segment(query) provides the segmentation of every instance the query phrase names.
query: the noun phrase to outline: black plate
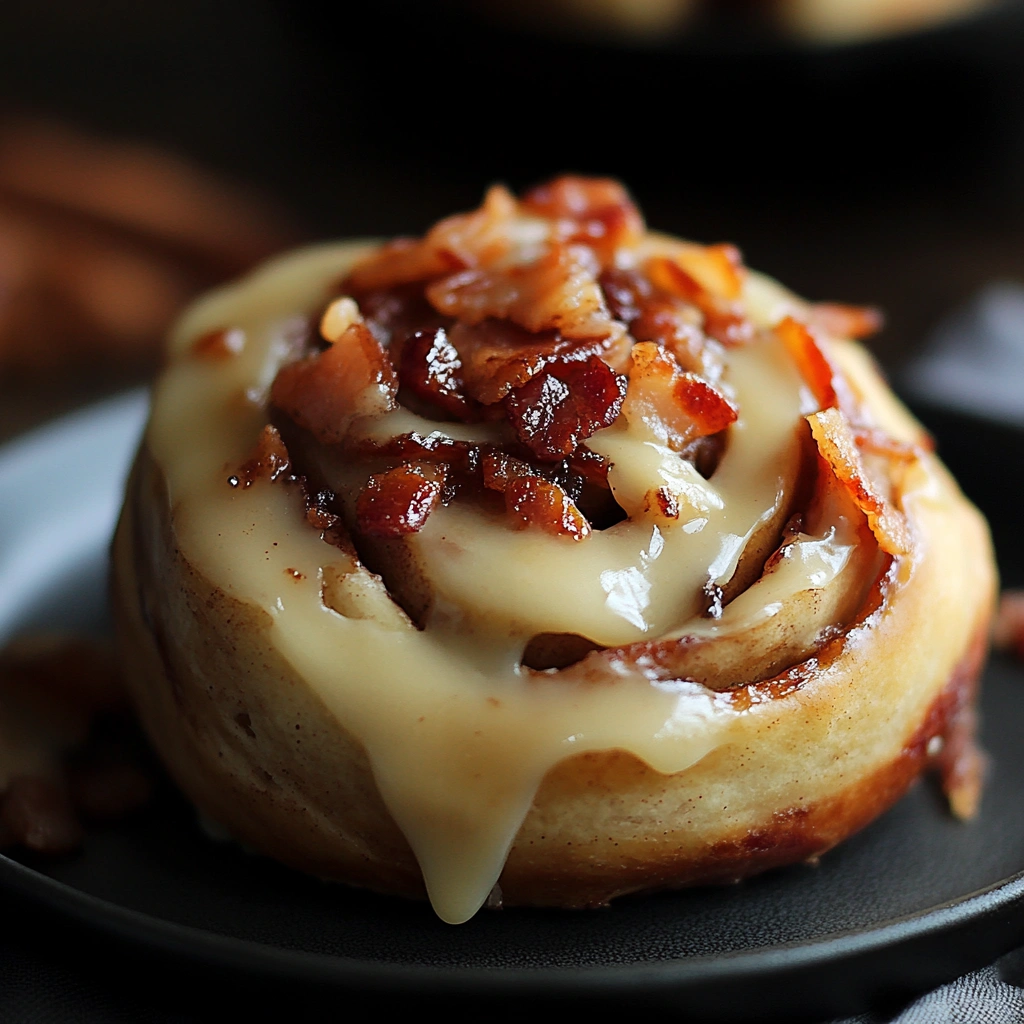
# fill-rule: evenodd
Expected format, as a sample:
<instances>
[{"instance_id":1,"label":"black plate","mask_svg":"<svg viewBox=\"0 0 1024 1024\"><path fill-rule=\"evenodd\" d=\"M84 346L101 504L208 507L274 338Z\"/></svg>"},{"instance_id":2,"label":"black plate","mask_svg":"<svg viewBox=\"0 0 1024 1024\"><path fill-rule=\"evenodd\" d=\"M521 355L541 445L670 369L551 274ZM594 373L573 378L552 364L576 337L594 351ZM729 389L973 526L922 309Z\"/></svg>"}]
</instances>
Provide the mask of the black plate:
<instances>
[{"instance_id":1,"label":"black plate","mask_svg":"<svg viewBox=\"0 0 1024 1024\"><path fill-rule=\"evenodd\" d=\"M783 869L738 886L628 899L599 912L511 911L484 913L460 928L442 925L427 907L325 884L204 838L190 810L170 791L139 818L92 834L81 854L58 862L0 858L0 880L12 891L109 937L176 963L236 972L235 977L332 989L367 989L393 998L500 999L500 1006L523 999L622 1000L632 1006L685 1007L692 1015L719 1020L776 1016L789 1020L850 1013L897 1001L986 963L1024 940L1024 802L1019 781L1024 775L1024 668L998 659L987 670L983 701L984 743L993 760L980 817L966 826L951 819L933 785L920 784L887 815L813 866ZM67 621L60 598L73 586L77 607L101 607L105 580L102 543L40 570L30 611L0 625L4 629ZM74 444L87 448L97 425L129 435L137 429L139 406L131 403L76 419ZM66 446L68 432L58 425L32 450L32 465L45 474ZM82 494L65 495L63 508L80 510L95 502L95 474L82 474ZM0 459L0 491L12 484L10 456ZM8 537L13 528L7 515L0 524Z\"/></svg>"}]
</instances>

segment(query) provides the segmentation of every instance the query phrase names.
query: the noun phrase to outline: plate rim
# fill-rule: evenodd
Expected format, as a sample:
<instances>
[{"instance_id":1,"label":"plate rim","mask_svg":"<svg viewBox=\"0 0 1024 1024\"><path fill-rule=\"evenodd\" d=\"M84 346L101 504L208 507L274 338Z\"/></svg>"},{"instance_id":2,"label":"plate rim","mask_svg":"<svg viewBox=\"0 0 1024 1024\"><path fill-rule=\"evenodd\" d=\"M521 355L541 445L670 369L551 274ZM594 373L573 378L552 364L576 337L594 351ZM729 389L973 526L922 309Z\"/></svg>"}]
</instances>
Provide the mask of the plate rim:
<instances>
[{"instance_id":1,"label":"plate rim","mask_svg":"<svg viewBox=\"0 0 1024 1024\"><path fill-rule=\"evenodd\" d=\"M979 924L987 916L1024 908L1024 869L983 888L922 911L890 919L881 925L849 930L808 942L792 942L745 951L622 964L499 968L476 966L446 967L370 960L288 948L228 935L162 918L77 889L0 853L0 878L23 898L41 900L48 909L121 941L145 941L148 948L205 966L274 975L279 980L305 981L370 990L397 987L410 992L483 994L507 987L537 995L576 994L581 982L608 994L632 992L638 981L677 994L688 985L740 983L783 972L810 970L933 938L959 926ZM992 958L982 953L982 963Z\"/></svg>"}]
</instances>

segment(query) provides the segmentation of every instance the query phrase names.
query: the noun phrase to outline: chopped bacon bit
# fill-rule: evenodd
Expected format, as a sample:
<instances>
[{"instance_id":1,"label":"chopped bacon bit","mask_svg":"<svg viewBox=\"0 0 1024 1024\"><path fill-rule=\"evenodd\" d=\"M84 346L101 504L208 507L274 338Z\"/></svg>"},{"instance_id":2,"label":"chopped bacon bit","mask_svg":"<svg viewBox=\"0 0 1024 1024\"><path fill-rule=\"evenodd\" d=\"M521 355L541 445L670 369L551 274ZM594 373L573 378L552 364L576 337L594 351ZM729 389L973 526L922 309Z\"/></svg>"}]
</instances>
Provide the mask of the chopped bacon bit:
<instances>
[{"instance_id":1,"label":"chopped bacon bit","mask_svg":"<svg viewBox=\"0 0 1024 1024\"><path fill-rule=\"evenodd\" d=\"M342 284L342 290L358 293L419 281L427 281L464 268L490 264L505 254L509 247L507 224L516 211L516 201L503 186L494 186L488 192L480 209L441 220L422 240L401 239L384 246L356 264Z\"/></svg>"},{"instance_id":2,"label":"chopped bacon bit","mask_svg":"<svg viewBox=\"0 0 1024 1024\"><path fill-rule=\"evenodd\" d=\"M396 436L382 443L364 439L346 450L355 457L376 458L397 458L404 461L413 460L438 464L446 463L459 472L472 473L478 468L480 460L480 446L472 442L456 440L437 433L426 435L413 432Z\"/></svg>"},{"instance_id":3,"label":"chopped bacon bit","mask_svg":"<svg viewBox=\"0 0 1024 1024\"><path fill-rule=\"evenodd\" d=\"M316 529L322 531L330 530L339 521L339 516L329 510L329 506L335 502L335 496L332 491L325 489L312 492L307 489L305 478L299 478L305 493L306 521Z\"/></svg>"},{"instance_id":4,"label":"chopped bacon bit","mask_svg":"<svg viewBox=\"0 0 1024 1024\"><path fill-rule=\"evenodd\" d=\"M297 569L292 567L289 567L284 570L285 574L290 576L294 581L300 581L306 578L304 573Z\"/></svg>"},{"instance_id":5,"label":"chopped bacon bit","mask_svg":"<svg viewBox=\"0 0 1024 1024\"><path fill-rule=\"evenodd\" d=\"M600 357L591 356L584 361L552 360L526 384L512 391L504 400L509 419L521 440L538 459L554 461L569 455L598 429L611 425L619 414L626 391L626 377L615 373Z\"/></svg>"},{"instance_id":6,"label":"chopped bacon bit","mask_svg":"<svg viewBox=\"0 0 1024 1024\"><path fill-rule=\"evenodd\" d=\"M657 343L672 353L683 368L697 372L705 369L705 349L708 341L699 325L700 315L696 307L681 304L674 298L657 298L645 303L639 316L631 325L631 332L636 341Z\"/></svg>"},{"instance_id":7,"label":"chopped bacon bit","mask_svg":"<svg viewBox=\"0 0 1024 1024\"><path fill-rule=\"evenodd\" d=\"M354 418L385 414L396 407L397 379L391 364L376 338L364 324L352 324L337 342L323 352L282 367L274 381L271 392L271 402L286 413L300 426L310 431L323 443L338 443L344 440Z\"/></svg>"},{"instance_id":8,"label":"chopped bacon bit","mask_svg":"<svg viewBox=\"0 0 1024 1024\"><path fill-rule=\"evenodd\" d=\"M810 389L820 409L834 408L838 406L838 398L834 382L835 372L830 362L807 326L788 315L775 327L775 331Z\"/></svg>"},{"instance_id":9,"label":"chopped bacon bit","mask_svg":"<svg viewBox=\"0 0 1024 1024\"><path fill-rule=\"evenodd\" d=\"M474 416L477 406L467 399L462 371L462 362L457 350L449 340L444 327L431 330L416 331L405 343L402 350L399 378L402 386L408 389L419 398L430 403L446 413L466 421Z\"/></svg>"},{"instance_id":10,"label":"chopped bacon bit","mask_svg":"<svg viewBox=\"0 0 1024 1024\"><path fill-rule=\"evenodd\" d=\"M637 244L644 231L643 218L627 192L619 182L613 180L565 175L532 189L521 201L524 210L556 221L555 234L562 240L586 244L599 253L603 263L609 263L616 249Z\"/></svg>"},{"instance_id":11,"label":"chopped bacon bit","mask_svg":"<svg viewBox=\"0 0 1024 1024\"><path fill-rule=\"evenodd\" d=\"M708 336L728 347L737 347L750 343L755 335L754 326L744 314L736 310L710 308L705 311L704 330Z\"/></svg>"},{"instance_id":12,"label":"chopped bacon bit","mask_svg":"<svg viewBox=\"0 0 1024 1024\"><path fill-rule=\"evenodd\" d=\"M504 492L510 480L521 477L535 475L535 470L527 463L497 449L486 451L481 461L483 483L485 488L496 491Z\"/></svg>"},{"instance_id":13,"label":"chopped bacon bit","mask_svg":"<svg viewBox=\"0 0 1024 1024\"><path fill-rule=\"evenodd\" d=\"M615 338L625 333L624 326L611 318L596 278L597 269L591 251L582 246L553 244L545 256L529 264L501 269L469 269L434 282L427 287L426 295L438 312L456 318L465 324L476 325L489 318L508 319L532 332L558 330L565 339Z\"/></svg>"},{"instance_id":14,"label":"chopped bacon bit","mask_svg":"<svg viewBox=\"0 0 1024 1024\"><path fill-rule=\"evenodd\" d=\"M399 537L421 531L441 498L447 467L443 465L405 465L371 476L366 487L357 499L356 514L360 529L367 535L381 537Z\"/></svg>"},{"instance_id":15,"label":"chopped bacon bit","mask_svg":"<svg viewBox=\"0 0 1024 1024\"><path fill-rule=\"evenodd\" d=\"M993 629L992 639L994 647L998 650L1010 652L1020 659L1024 660L1024 591L1016 590L1006 590L1002 594Z\"/></svg>"},{"instance_id":16,"label":"chopped bacon bit","mask_svg":"<svg viewBox=\"0 0 1024 1024\"><path fill-rule=\"evenodd\" d=\"M343 290L358 293L414 282L428 280L464 267L465 263L452 253L443 249L435 249L427 245L425 240L401 238L384 245L369 256L355 264L341 285Z\"/></svg>"},{"instance_id":17,"label":"chopped bacon bit","mask_svg":"<svg viewBox=\"0 0 1024 1024\"><path fill-rule=\"evenodd\" d=\"M228 481L231 486L246 489L254 484L257 480L264 479L274 482L290 473L291 467L291 457L276 427L267 424L261 433L254 451L250 457Z\"/></svg>"},{"instance_id":18,"label":"chopped bacon bit","mask_svg":"<svg viewBox=\"0 0 1024 1024\"><path fill-rule=\"evenodd\" d=\"M569 536L578 541L587 537L591 531L591 526L562 487L539 476L522 476L509 481L505 489L506 505L509 514L520 521L522 529L533 524L552 534Z\"/></svg>"},{"instance_id":19,"label":"chopped bacon bit","mask_svg":"<svg viewBox=\"0 0 1024 1024\"><path fill-rule=\"evenodd\" d=\"M706 299L706 291L698 281L676 261L666 256L651 257L646 266L646 272L652 283L661 290L700 307Z\"/></svg>"},{"instance_id":20,"label":"chopped bacon bit","mask_svg":"<svg viewBox=\"0 0 1024 1024\"><path fill-rule=\"evenodd\" d=\"M587 482L604 488L608 488L608 477L609 463L605 458L584 445L580 445L568 459L569 469Z\"/></svg>"},{"instance_id":21,"label":"chopped bacon bit","mask_svg":"<svg viewBox=\"0 0 1024 1024\"><path fill-rule=\"evenodd\" d=\"M37 776L17 776L11 780L0 808L0 819L16 843L36 852L53 855L70 852L81 844L84 834L65 788L54 780Z\"/></svg>"},{"instance_id":22,"label":"chopped bacon bit","mask_svg":"<svg viewBox=\"0 0 1024 1024\"><path fill-rule=\"evenodd\" d=\"M478 265L486 266L503 257L510 248L508 226L518 209L516 199L504 186L496 185L488 189L481 207L474 211L445 218L433 227L423 241L427 247L450 256L466 267Z\"/></svg>"},{"instance_id":23,"label":"chopped bacon bit","mask_svg":"<svg viewBox=\"0 0 1024 1024\"><path fill-rule=\"evenodd\" d=\"M654 257L649 261L648 272L656 285L691 301L697 301L704 295L727 301L738 299L742 293L743 277L742 258L738 250L730 244L703 246L681 244L673 248L672 257Z\"/></svg>"},{"instance_id":24,"label":"chopped bacon bit","mask_svg":"<svg viewBox=\"0 0 1024 1024\"><path fill-rule=\"evenodd\" d=\"M653 494L653 499L657 506L658 511L662 517L670 519L678 519L680 512L677 496L672 493L667 487L659 487Z\"/></svg>"},{"instance_id":25,"label":"chopped bacon bit","mask_svg":"<svg viewBox=\"0 0 1024 1024\"><path fill-rule=\"evenodd\" d=\"M653 291L650 281L636 270L611 268L603 270L598 279L599 283L612 316L628 325L638 318L644 310Z\"/></svg>"},{"instance_id":26,"label":"chopped bacon bit","mask_svg":"<svg viewBox=\"0 0 1024 1024\"><path fill-rule=\"evenodd\" d=\"M485 405L497 403L514 388L523 385L554 356L571 348L556 332L531 333L508 321L491 319L474 326L457 323L447 335L461 358L465 389L468 396Z\"/></svg>"},{"instance_id":27,"label":"chopped bacon bit","mask_svg":"<svg viewBox=\"0 0 1024 1024\"><path fill-rule=\"evenodd\" d=\"M643 422L655 437L678 451L696 439L722 431L737 419L737 409L717 388L699 376L682 371L673 355L651 341L636 344L632 350L633 366L622 411L630 423Z\"/></svg>"},{"instance_id":28,"label":"chopped bacon bit","mask_svg":"<svg viewBox=\"0 0 1024 1024\"><path fill-rule=\"evenodd\" d=\"M423 283L419 282L359 293L357 297L359 308L366 324L383 347L387 348L394 364L400 362L399 354L402 342L417 330L426 330L449 325L451 320L437 313L423 295Z\"/></svg>"},{"instance_id":29,"label":"chopped bacon bit","mask_svg":"<svg viewBox=\"0 0 1024 1024\"><path fill-rule=\"evenodd\" d=\"M212 330L201 335L193 343L191 349L193 355L200 359L219 360L229 358L241 352L245 344L245 332L238 328Z\"/></svg>"},{"instance_id":30,"label":"chopped bacon bit","mask_svg":"<svg viewBox=\"0 0 1024 1024\"><path fill-rule=\"evenodd\" d=\"M881 429L866 427L857 427L854 432L855 441L860 449L906 463L920 458L923 452L933 452L935 448L935 440L922 430L919 440L912 444L896 439Z\"/></svg>"},{"instance_id":31,"label":"chopped bacon bit","mask_svg":"<svg viewBox=\"0 0 1024 1024\"><path fill-rule=\"evenodd\" d=\"M647 271L655 285L674 296L699 307L704 315L704 333L727 346L737 346L749 343L754 337L754 329L737 300L742 287L742 280L732 260L739 260L738 253L730 246L715 246L706 248L688 247L677 253L675 258L660 256L648 260ZM705 259L704 253L713 253L709 259Z\"/></svg>"},{"instance_id":32,"label":"chopped bacon bit","mask_svg":"<svg viewBox=\"0 0 1024 1024\"><path fill-rule=\"evenodd\" d=\"M868 480L851 425L839 408L829 408L807 417L819 453L831 469L838 481L844 485L857 505L867 516L869 526L883 551L892 555L904 554L910 550L911 543L908 525L903 514L874 490Z\"/></svg>"},{"instance_id":33,"label":"chopped bacon bit","mask_svg":"<svg viewBox=\"0 0 1024 1024\"><path fill-rule=\"evenodd\" d=\"M881 311L875 308L829 303L817 303L810 307L808 318L812 327L819 329L829 336L842 339L861 339L877 333L884 325L884 317Z\"/></svg>"},{"instance_id":34,"label":"chopped bacon bit","mask_svg":"<svg viewBox=\"0 0 1024 1024\"><path fill-rule=\"evenodd\" d=\"M736 247L726 242L708 246L684 246L674 254L677 262L705 291L719 299L734 300L740 297L743 284L743 267L742 256Z\"/></svg>"}]
</instances>

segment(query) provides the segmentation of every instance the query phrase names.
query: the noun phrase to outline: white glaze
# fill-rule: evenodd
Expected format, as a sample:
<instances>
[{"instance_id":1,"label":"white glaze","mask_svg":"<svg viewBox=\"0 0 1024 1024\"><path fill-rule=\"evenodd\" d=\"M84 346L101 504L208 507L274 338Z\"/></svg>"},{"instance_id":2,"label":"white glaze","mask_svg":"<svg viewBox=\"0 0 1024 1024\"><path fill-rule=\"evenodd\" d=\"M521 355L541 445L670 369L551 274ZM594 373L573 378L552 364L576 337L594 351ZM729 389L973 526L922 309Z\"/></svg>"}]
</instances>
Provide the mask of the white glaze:
<instances>
[{"instance_id":1,"label":"white glaze","mask_svg":"<svg viewBox=\"0 0 1024 1024\"><path fill-rule=\"evenodd\" d=\"M615 685L585 683L521 670L522 647L536 632L575 632L607 646L699 631L735 629L775 612L792 592L829 585L848 565L849 541L826 524L818 537L802 537L764 595L734 602L716 626L697 618L705 582L728 580L747 541L798 473L798 431L806 394L777 341L768 338L732 353L726 377L741 411L718 471L707 482L673 452L618 424L594 436L591 446L611 459L610 485L626 511L638 510L650 489L669 485L684 510L677 521L640 515L579 542L483 517L457 503L436 511L413 543L435 590L434 615L421 632L381 593L379 582L321 539L302 517L296 491L262 481L247 490L228 487L227 476L250 452L266 420L265 396L279 365L290 357L298 317L316 312L358 248L336 245L290 256L207 298L192 309L174 333L170 366L157 386L147 440L167 479L178 543L185 555L226 592L270 612L275 646L368 752L382 797L418 857L434 909L447 922L463 922L479 909L499 876L510 845L546 772L568 754L589 750L627 749L660 772L680 772L726 741L737 714L728 701L695 682L653 686L638 676ZM205 331L226 327L244 330L246 344L235 357L218 361L191 358L190 344ZM401 411L368 426L375 433L442 428L452 436L478 438L495 429L433 424ZM753 276L751 304L760 323L771 322L784 295ZM340 588L344 599L330 602L355 614L341 615L323 599Z\"/></svg>"}]
</instances>

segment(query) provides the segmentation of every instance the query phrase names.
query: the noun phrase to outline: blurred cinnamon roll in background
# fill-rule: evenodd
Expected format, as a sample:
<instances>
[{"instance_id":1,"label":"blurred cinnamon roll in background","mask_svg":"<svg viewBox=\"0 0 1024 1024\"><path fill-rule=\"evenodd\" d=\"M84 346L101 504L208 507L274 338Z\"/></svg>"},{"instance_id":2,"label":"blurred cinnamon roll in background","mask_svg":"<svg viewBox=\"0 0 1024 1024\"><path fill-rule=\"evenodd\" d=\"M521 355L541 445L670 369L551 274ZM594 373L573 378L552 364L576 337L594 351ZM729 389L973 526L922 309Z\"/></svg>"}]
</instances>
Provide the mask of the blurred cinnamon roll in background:
<instances>
[{"instance_id":1,"label":"blurred cinnamon roll in background","mask_svg":"<svg viewBox=\"0 0 1024 1024\"><path fill-rule=\"evenodd\" d=\"M181 307L195 294L235 275L299 238L298 231L273 203L167 152L141 143L104 140L56 123L9 118L0 123L0 370L65 372L89 365L149 367L156 363L161 338Z\"/></svg>"}]
</instances>

